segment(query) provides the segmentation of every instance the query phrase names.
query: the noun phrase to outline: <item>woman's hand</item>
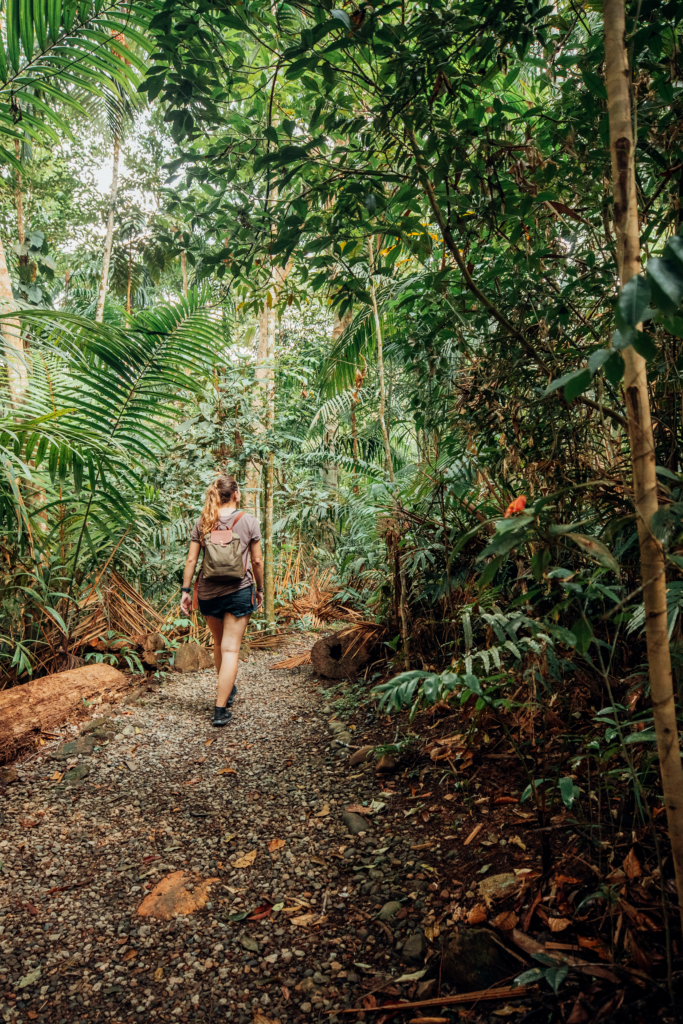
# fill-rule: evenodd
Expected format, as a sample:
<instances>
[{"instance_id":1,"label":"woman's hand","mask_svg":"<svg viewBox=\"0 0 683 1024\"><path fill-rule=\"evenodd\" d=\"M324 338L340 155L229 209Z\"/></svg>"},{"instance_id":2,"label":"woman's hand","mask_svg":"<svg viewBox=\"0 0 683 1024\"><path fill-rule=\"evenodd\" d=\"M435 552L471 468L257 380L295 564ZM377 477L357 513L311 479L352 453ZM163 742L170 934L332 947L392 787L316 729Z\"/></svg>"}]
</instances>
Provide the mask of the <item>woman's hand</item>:
<instances>
[{"instance_id":1,"label":"woman's hand","mask_svg":"<svg viewBox=\"0 0 683 1024\"><path fill-rule=\"evenodd\" d=\"M182 615L189 616L191 612L192 599L192 595L190 593L184 592L181 597L180 606L180 611Z\"/></svg>"},{"instance_id":2,"label":"woman's hand","mask_svg":"<svg viewBox=\"0 0 683 1024\"><path fill-rule=\"evenodd\" d=\"M260 610L262 607L264 598L263 591L258 591L257 589L256 594L257 610Z\"/></svg>"}]
</instances>

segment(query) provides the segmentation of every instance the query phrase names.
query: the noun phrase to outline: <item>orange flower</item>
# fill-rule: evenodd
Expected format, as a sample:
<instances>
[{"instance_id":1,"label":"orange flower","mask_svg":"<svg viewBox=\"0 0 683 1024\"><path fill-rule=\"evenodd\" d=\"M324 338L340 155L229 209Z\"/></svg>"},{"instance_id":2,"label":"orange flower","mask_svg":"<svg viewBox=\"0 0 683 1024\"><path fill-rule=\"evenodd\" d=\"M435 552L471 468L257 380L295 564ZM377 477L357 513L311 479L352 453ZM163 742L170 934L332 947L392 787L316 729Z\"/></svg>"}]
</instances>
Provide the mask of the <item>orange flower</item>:
<instances>
[{"instance_id":1,"label":"orange flower","mask_svg":"<svg viewBox=\"0 0 683 1024\"><path fill-rule=\"evenodd\" d=\"M512 501L508 506L506 512L505 510L504 518L508 518L516 513L521 512L525 509L527 500L525 495L521 495Z\"/></svg>"}]
</instances>

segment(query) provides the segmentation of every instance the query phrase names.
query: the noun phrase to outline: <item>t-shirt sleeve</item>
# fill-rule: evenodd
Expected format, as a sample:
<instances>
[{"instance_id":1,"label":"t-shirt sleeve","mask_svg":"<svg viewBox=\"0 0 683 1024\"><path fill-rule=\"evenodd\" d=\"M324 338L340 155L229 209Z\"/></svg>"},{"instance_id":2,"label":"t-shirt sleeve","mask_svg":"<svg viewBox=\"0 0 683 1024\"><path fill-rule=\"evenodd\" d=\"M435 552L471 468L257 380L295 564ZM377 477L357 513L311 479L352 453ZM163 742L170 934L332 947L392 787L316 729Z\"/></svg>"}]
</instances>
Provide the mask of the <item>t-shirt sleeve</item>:
<instances>
[{"instance_id":1,"label":"t-shirt sleeve","mask_svg":"<svg viewBox=\"0 0 683 1024\"><path fill-rule=\"evenodd\" d=\"M201 542L200 529L200 518L195 523L190 536L190 541L199 543Z\"/></svg>"},{"instance_id":2,"label":"t-shirt sleeve","mask_svg":"<svg viewBox=\"0 0 683 1024\"><path fill-rule=\"evenodd\" d=\"M258 519L253 516L250 516L250 535L249 539L250 543L256 541L261 541L261 536L260 525Z\"/></svg>"}]
</instances>

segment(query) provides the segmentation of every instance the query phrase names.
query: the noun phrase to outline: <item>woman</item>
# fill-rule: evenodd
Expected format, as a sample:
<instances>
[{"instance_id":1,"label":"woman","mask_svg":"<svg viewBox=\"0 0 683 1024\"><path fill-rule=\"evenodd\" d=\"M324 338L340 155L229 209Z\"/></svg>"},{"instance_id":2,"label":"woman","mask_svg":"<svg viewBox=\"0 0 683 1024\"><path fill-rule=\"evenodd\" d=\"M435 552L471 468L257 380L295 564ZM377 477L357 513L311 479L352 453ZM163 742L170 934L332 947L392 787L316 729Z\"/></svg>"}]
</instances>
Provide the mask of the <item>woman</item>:
<instances>
[{"instance_id":1,"label":"woman","mask_svg":"<svg viewBox=\"0 0 683 1024\"><path fill-rule=\"evenodd\" d=\"M233 537L239 538L242 559L245 571L243 579L231 578L216 578L204 579L203 564L198 577L197 590L199 609L205 617L214 640L214 657L218 678L216 702L213 721L213 726L224 726L231 720L232 714L228 707L234 701L239 650L251 613L263 605L263 562L261 550L259 524L255 517L247 513L239 513L240 494L239 485L235 480L221 475L208 489L202 515L196 522L192 531L188 557L185 566L180 607L182 614L189 615L192 603L191 584L200 551L212 531L233 529Z\"/></svg>"}]
</instances>

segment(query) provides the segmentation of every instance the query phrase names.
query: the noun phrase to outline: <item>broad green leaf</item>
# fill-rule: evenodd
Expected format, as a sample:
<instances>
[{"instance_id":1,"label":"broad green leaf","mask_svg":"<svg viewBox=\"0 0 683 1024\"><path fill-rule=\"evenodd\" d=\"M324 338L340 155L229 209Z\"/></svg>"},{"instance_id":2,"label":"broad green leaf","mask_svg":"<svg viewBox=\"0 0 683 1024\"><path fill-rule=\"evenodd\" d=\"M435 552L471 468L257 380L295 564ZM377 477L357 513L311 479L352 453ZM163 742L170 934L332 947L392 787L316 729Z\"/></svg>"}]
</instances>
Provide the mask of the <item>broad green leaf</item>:
<instances>
[{"instance_id":1,"label":"broad green leaf","mask_svg":"<svg viewBox=\"0 0 683 1024\"><path fill-rule=\"evenodd\" d=\"M605 544L596 538L576 533L567 534L584 552L604 566L618 573L620 566Z\"/></svg>"},{"instance_id":2,"label":"broad green leaf","mask_svg":"<svg viewBox=\"0 0 683 1024\"><path fill-rule=\"evenodd\" d=\"M651 258L647 264L647 278L651 291L652 300L658 308L662 310L665 315L672 316L676 313L683 299L683 271L678 264L665 259Z\"/></svg>"},{"instance_id":3,"label":"broad green leaf","mask_svg":"<svg viewBox=\"0 0 683 1024\"><path fill-rule=\"evenodd\" d=\"M576 639L575 648L581 655L586 655L593 637L593 632L591 627L585 617L581 617L575 621L572 626L571 631L574 635Z\"/></svg>"},{"instance_id":4,"label":"broad green leaf","mask_svg":"<svg viewBox=\"0 0 683 1024\"><path fill-rule=\"evenodd\" d=\"M559 786L561 797L566 808L571 809L575 800L579 796L579 791L570 777L565 777L560 780Z\"/></svg>"},{"instance_id":5,"label":"broad green leaf","mask_svg":"<svg viewBox=\"0 0 683 1024\"><path fill-rule=\"evenodd\" d=\"M634 328L644 320L650 301L650 288L646 279L640 275L634 275L623 287L617 301L615 312L617 325L620 330Z\"/></svg>"},{"instance_id":6,"label":"broad green leaf","mask_svg":"<svg viewBox=\"0 0 683 1024\"><path fill-rule=\"evenodd\" d=\"M655 343L651 335L642 331L635 331L632 343L636 352L648 361L650 361L656 357L657 351Z\"/></svg>"},{"instance_id":7,"label":"broad green leaf","mask_svg":"<svg viewBox=\"0 0 683 1024\"><path fill-rule=\"evenodd\" d=\"M570 402L576 398L586 390L590 385L592 378L591 371L587 368L575 372L565 384L564 389L564 396L566 401Z\"/></svg>"}]
</instances>

